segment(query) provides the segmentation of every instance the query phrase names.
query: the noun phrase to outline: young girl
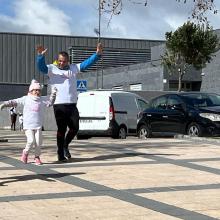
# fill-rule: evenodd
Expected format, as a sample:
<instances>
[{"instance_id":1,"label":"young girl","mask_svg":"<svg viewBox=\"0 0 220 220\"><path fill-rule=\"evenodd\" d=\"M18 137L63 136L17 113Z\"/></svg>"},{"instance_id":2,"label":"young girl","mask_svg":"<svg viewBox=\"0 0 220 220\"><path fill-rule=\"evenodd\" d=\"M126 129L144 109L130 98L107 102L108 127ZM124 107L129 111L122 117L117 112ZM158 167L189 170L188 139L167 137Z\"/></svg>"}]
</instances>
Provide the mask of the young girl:
<instances>
[{"instance_id":1,"label":"young girl","mask_svg":"<svg viewBox=\"0 0 220 220\"><path fill-rule=\"evenodd\" d=\"M40 152L41 154L40 148L42 144L42 135L43 115L43 111L45 106L49 107L49 106L53 105L54 102L56 97L56 92L57 92L56 88L53 90L49 98L47 97L41 97L41 86L36 80L32 80L31 84L30 85L28 95L23 97L7 101L6 101L0 105L0 107L1 111L4 107L15 107L19 104L23 105L23 128L25 132L25 134L27 138L27 143L25 148L23 151L21 159L24 163L28 163L28 155L32 147L35 146L35 156L34 160L36 165L41 165L42 163L40 157Z\"/></svg>"}]
</instances>

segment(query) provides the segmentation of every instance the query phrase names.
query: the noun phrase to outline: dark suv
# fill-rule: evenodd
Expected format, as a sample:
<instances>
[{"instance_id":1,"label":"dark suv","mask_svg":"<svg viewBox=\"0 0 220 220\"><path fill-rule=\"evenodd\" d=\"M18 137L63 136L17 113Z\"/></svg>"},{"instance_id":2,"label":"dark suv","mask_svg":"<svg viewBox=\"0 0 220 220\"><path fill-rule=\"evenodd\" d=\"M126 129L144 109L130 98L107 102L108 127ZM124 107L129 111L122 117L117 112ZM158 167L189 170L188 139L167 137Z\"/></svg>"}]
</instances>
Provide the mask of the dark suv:
<instances>
[{"instance_id":1,"label":"dark suv","mask_svg":"<svg viewBox=\"0 0 220 220\"><path fill-rule=\"evenodd\" d=\"M186 92L184 93L175 93L163 95L153 99L149 104L149 107L142 112L139 116L137 127L137 131L138 137L143 138L150 137L153 132L167 132L172 133L187 134L191 136L220 135L220 96L216 94L212 93L190 92Z\"/></svg>"}]
</instances>

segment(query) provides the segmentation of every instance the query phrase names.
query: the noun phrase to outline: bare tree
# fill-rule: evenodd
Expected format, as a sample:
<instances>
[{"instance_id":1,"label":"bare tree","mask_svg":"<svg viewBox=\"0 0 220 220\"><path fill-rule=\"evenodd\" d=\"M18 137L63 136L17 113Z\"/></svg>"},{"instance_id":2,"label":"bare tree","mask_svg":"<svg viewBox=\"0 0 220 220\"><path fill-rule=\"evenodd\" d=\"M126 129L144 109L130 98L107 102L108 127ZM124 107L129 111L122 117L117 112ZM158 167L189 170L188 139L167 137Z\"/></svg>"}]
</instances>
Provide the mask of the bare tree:
<instances>
[{"instance_id":1,"label":"bare tree","mask_svg":"<svg viewBox=\"0 0 220 220\"><path fill-rule=\"evenodd\" d=\"M128 4L129 2L135 4L144 4L142 5L147 6L147 0L105 0L101 0L101 10L105 13L111 14L110 15L109 24L111 20L114 15L119 15L121 12L123 8L123 3L126 1L127 1Z\"/></svg>"},{"instance_id":2,"label":"bare tree","mask_svg":"<svg viewBox=\"0 0 220 220\"><path fill-rule=\"evenodd\" d=\"M217 10L214 3L214 0L193 0L194 4L192 11L191 17L195 20L196 20L201 23L207 23L208 25L208 21L206 15L206 14L208 11L212 11L214 13L212 14L217 14ZM175 1L182 2L186 3L188 1L186 0L177 0Z\"/></svg>"},{"instance_id":3,"label":"bare tree","mask_svg":"<svg viewBox=\"0 0 220 220\"><path fill-rule=\"evenodd\" d=\"M207 23L208 25L208 22L206 14L208 11L212 11L215 15L217 12L217 10L214 3L215 0L174 0L177 2L182 3L186 3L190 1L193 1L193 5L194 4L192 9L191 18L198 21L200 23ZM141 4L146 7L150 1L151 0L101 0L101 10L105 13L109 13L110 15L109 23L114 15L119 15L121 12L123 8L123 4L129 3L136 4Z\"/></svg>"}]
</instances>

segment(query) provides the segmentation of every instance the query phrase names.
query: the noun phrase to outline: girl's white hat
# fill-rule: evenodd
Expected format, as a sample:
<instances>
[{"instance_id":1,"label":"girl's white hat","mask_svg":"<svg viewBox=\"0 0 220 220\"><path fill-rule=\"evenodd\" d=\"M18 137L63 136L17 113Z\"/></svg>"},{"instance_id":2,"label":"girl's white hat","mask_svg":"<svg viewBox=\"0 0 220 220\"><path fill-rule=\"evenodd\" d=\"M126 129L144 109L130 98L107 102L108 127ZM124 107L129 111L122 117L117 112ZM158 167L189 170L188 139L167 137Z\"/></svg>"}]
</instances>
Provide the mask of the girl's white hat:
<instances>
[{"instance_id":1,"label":"girl's white hat","mask_svg":"<svg viewBox=\"0 0 220 220\"><path fill-rule=\"evenodd\" d=\"M31 83L29 87L29 92L30 92L35 89L40 90L41 90L41 86L39 82L34 79L31 81Z\"/></svg>"}]
</instances>

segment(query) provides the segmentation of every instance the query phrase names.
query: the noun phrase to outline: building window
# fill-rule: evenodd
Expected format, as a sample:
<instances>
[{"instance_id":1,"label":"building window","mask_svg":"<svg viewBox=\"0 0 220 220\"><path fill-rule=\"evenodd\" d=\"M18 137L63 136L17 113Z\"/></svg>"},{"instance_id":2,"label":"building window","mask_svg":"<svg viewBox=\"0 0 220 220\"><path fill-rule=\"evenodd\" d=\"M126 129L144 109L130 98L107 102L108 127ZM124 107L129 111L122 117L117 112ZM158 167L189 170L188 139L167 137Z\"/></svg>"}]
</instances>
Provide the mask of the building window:
<instances>
[{"instance_id":1,"label":"building window","mask_svg":"<svg viewBox=\"0 0 220 220\"><path fill-rule=\"evenodd\" d=\"M177 91L178 89L178 82L170 81L169 84L169 91Z\"/></svg>"},{"instance_id":2,"label":"building window","mask_svg":"<svg viewBox=\"0 0 220 220\"><path fill-rule=\"evenodd\" d=\"M182 86L181 90L184 91L199 91L200 89L200 84L202 83L198 82L182 82ZM169 91L177 91L178 89L178 81L170 81L169 84Z\"/></svg>"},{"instance_id":3,"label":"building window","mask_svg":"<svg viewBox=\"0 0 220 220\"><path fill-rule=\"evenodd\" d=\"M115 86L111 88L114 90L123 90L123 86Z\"/></svg>"},{"instance_id":4,"label":"building window","mask_svg":"<svg viewBox=\"0 0 220 220\"><path fill-rule=\"evenodd\" d=\"M142 84L140 83L138 84L130 84L130 90L133 90L138 91L142 90Z\"/></svg>"}]
</instances>

